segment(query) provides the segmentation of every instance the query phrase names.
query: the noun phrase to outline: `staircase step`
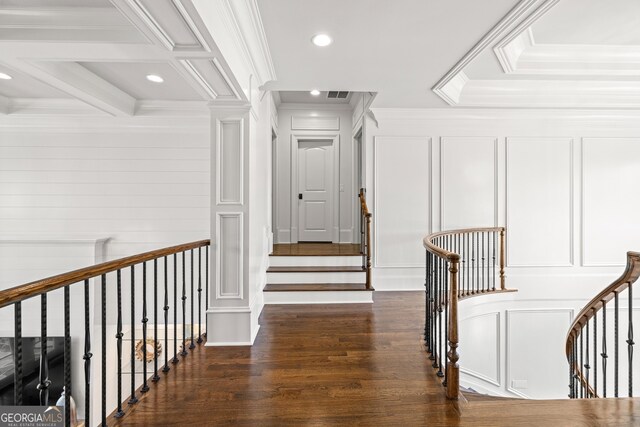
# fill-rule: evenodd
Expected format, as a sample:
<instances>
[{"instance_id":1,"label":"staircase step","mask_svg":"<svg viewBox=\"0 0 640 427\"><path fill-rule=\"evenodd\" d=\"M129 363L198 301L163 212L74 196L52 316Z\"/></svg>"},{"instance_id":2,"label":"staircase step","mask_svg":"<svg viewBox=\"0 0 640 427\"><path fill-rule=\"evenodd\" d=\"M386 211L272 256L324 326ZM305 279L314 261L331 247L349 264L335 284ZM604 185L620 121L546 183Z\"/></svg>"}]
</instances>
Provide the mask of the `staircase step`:
<instances>
[{"instance_id":1,"label":"staircase step","mask_svg":"<svg viewBox=\"0 0 640 427\"><path fill-rule=\"evenodd\" d=\"M269 266L275 266L279 267L288 266L362 266L362 256L278 256L270 255L269 260Z\"/></svg>"},{"instance_id":2,"label":"staircase step","mask_svg":"<svg viewBox=\"0 0 640 427\"><path fill-rule=\"evenodd\" d=\"M360 266L275 266L268 268L267 273L320 273L324 272L359 273L366 271Z\"/></svg>"},{"instance_id":3,"label":"staircase step","mask_svg":"<svg viewBox=\"0 0 640 427\"><path fill-rule=\"evenodd\" d=\"M288 283L286 284L267 284L264 289L265 292L293 292L328 291L336 291L340 292L345 291L371 291L371 289L366 289L366 284L362 283L293 283Z\"/></svg>"}]
</instances>

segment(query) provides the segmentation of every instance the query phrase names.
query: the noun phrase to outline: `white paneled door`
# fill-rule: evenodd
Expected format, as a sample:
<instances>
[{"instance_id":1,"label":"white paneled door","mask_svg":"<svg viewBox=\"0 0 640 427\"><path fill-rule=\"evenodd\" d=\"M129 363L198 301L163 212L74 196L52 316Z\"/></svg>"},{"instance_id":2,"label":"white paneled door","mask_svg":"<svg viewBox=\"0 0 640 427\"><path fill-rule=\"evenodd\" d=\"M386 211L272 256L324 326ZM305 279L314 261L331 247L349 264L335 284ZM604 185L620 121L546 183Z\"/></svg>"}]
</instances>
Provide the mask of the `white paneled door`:
<instances>
[{"instance_id":1,"label":"white paneled door","mask_svg":"<svg viewBox=\"0 0 640 427\"><path fill-rule=\"evenodd\" d=\"M333 140L315 141L298 141L298 203L299 241L332 241L333 217L333 201L334 181L333 177L334 165Z\"/></svg>"}]
</instances>

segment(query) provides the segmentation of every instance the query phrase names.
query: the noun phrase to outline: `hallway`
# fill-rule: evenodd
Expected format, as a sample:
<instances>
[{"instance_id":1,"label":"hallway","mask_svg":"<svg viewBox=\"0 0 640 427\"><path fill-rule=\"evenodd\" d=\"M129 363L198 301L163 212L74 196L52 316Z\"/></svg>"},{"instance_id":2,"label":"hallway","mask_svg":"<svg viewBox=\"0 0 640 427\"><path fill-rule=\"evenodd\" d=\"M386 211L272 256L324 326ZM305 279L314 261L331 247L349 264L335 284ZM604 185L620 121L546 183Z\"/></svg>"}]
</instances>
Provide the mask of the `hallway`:
<instances>
[{"instance_id":1,"label":"hallway","mask_svg":"<svg viewBox=\"0 0 640 427\"><path fill-rule=\"evenodd\" d=\"M418 292L375 293L376 303L364 305L266 306L261 317L261 330L253 347L198 347L167 374L119 421L109 420L109 425L133 426L148 425L171 425L210 426L229 425L274 426L291 425L434 426L457 425L488 426L504 425L563 426L631 425L640 421L633 416L640 412L639 403L626 399L611 400L606 399L567 401L514 401L473 399L469 404L448 402L423 350L420 337L423 314L423 294ZM610 418L614 405L618 419Z\"/></svg>"}]
</instances>

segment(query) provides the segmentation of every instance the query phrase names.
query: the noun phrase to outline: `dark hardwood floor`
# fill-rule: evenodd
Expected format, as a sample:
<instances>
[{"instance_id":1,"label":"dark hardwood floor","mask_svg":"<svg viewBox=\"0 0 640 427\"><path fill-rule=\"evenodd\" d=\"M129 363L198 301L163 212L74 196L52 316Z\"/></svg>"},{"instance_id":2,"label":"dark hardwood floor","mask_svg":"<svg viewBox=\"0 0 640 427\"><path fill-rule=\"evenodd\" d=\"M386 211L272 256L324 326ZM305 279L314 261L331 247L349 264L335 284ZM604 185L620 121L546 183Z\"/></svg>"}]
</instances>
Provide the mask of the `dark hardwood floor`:
<instances>
[{"instance_id":1,"label":"dark hardwood floor","mask_svg":"<svg viewBox=\"0 0 640 427\"><path fill-rule=\"evenodd\" d=\"M124 418L109 421L109 425L136 426L432 426L586 426L640 425L640 402L629 399L602 399L565 401L479 400L453 402L445 400L444 391L428 361L420 340L424 298L421 292L375 292L375 304L309 305L271 305L265 307L261 317L261 329L253 347L199 347L161 378L135 406L128 408Z\"/></svg>"}]
</instances>

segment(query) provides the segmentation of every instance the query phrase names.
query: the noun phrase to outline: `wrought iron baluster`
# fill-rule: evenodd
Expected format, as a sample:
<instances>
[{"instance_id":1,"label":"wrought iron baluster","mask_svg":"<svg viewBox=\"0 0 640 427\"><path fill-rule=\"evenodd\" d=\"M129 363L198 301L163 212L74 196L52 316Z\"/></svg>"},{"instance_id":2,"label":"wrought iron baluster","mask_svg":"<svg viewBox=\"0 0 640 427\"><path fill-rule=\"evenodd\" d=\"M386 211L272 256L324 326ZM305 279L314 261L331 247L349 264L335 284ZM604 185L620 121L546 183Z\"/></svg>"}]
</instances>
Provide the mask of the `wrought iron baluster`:
<instances>
[{"instance_id":1,"label":"wrought iron baluster","mask_svg":"<svg viewBox=\"0 0 640 427\"><path fill-rule=\"evenodd\" d=\"M202 308L202 282L201 273L202 265L201 250L200 246L198 249L198 290L197 288L198 296L198 336L197 343L200 344L203 342L202 333L202 320L201 316Z\"/></svg>"},{"instance_id":2,"label":"wrought iron baluster","mask_svg":"<svg viewBox=\"0 0 640 427\"><path fill-rule=\"evenodd\" d=\"M70 321L70 298L69 287L68 285L64 287L64 382L65 406L64 410L65 416L65 426L67 427L71 426L71 406L70 399L72 394L71 375L71 344ZM103 350L103 376L103 381L106 370L106 362L105 351ZM106 394L105 389L107 385L103 382L103 399ZM106 331L105 326L106 317L103 317L103 331ZM103 274L103 288L106 288L104 276ZM103 338L103 341L106 341L106 333Z\"/></svg>"},{"instance_id":3,"label":"wrought iron baluster","mask_svg":"<svg viewBox=\"0 0 640 427\"><path fill-rule=\"evenodd\" d=\"M471 252L472 250L471 257L472 264L471 267L471 294L475 294L476 285L475 276L475 245L476 247L475 240L475 233L471 233Z\"/></svg>"},{"instance_id":4,"label":"wrought iron baluster","mask_svg":"<svg viewBox=\"0 0 640 427\"><path fill-rule=\"evenodd\" d=\"M589 333L589 322L587 321L585 328L585 349L586 347L585 356L585 362L584 366L586 379L586 397L588 398L592 397L589 390L590 382L590 374L589 351L589 343L590 345L589 338L590 340Z\"/></svg>"},{"instance_id":5,"label":"wrought iron baluster","mask_svg":"<svg viewBox=\"0 0 640 427\"><path fill-rule=\"evenodd\" d=\"M153 352L154 356L154 374L152 377L152 382L156 382L161 378L158 374L158 315L157 311L158 303L158 269L157 267L158 261L156 257L153 261L153 283L154 287L153 298L154 329L154 336L153 340L154 346Z\"/></svg>"},{"instance_id":6,"label":"wrought iron baluster","mask_svg":"<svg viewBox=\"0 0 640 427\"><path fill-rule=\"evenodd\" d=\"M485 251L484 253L485 245L484 247L485 233L483 232L480 233L481 241L481 246L482 250L481 255L481 261L482 265L481 270L481 280L482 292L485 292Z\"/></svg>"},{"instance_id":7,"label":"wrought iron baluster","mask_svg":"<svg viewBox=\"0 0 640 427\"><path fill-rule=\"evenodd\" d=\"M184 357L188 354L186 350L187 345L186 342L186 288L186 257L185 252L182 252L182 350L180 354Z\"/></svg>"},{"instance_id":8,"label":"wrought iron baluster","mask_svg":"<svg viewBox=\"0 0 640 427\"><path fill-rule=\"evenodd\" d=\"M122 340L123 336L122 329L122 300L121 277L121 271L119 268L116 273L117 287L117 331L115 337L117 341L117 409L114 415L115 418L121 418L124 414L122 407Z\"/></svg>"},{"instance_id":9,"label":"wrought iron baluster","mask_svg":"<svg viewBox=\"0 0 640 427\"><path fill-rule=\"evenodd\" d=\"M438 298L439 298L437 285L438 281L438 271L439 257L434 256L433 277L432 288L433 286L431 307L432 325L432 351L430 357L433 362L432 367L437 368L437 360L436 355L438 350L437 333L437 325L438 321L436 308L438 303Z\"/></svg>"},{"instance_id":10,"label":"wrought iron baluster","mask_svg":"<svg viewBox=\"0 0 640 427\"><path fill-rule=\"evenodd\" d=\"M443 271L445 262L441 258L441 262L439 264L440 269L439 292L439 302L437 307L439 319L439 345L440 345L438 353L438 368L437 377L443 377L444 373L442 369L442 361L444 357L446 363L445 347L443 341L443 299L447 297L444 293L444 278L442 273ZM444 320L446 323L446 318ZM444 332L446 333L446 329Z\"/></svg>"},{"instance_id":11,"label":"wrought iron baluster","mask_svg":"<svg viewBox=\"0 0 640 427\"><path fill-rule=\"evenodd\" d=\"M430 257L430 253L425 249L425 316L424 335L424 339L427 351L430 352L429 339L430 339L429 330L429 321L430 317L429 312L429 279Z\"/></svg>"},{"instance_id":12,"label":"wrought iron baluster","mask_svg":"<svg viewBox=\"0 0 640 427\"><path fill-rule=\"evenodd\" d=\"M47 293L41 294L41 322L40 351L39 376L39 381L37 388L39 391L39 404L42 406L48 406L49 402L49 386L51 382L49 379L49 368L47 354L47 297Z\"/></svg>"},{"instance_id":13,"label":"wrought iron baluster","mask_svg":"<svg viewBox=\"0 0 640 427\"><path fill-rule=\"evenodd\" d=\"M149 390L147 374L147 324L148 320L147 313L147 274L146 261L142 263L143 269L142 276L142 317L141 321L142 325L142 356L143 378L143 385L139 392L145 393Z\"/></svg>"},{"instance_id":14,"label":"wrought iron baluster","mask_svg":"<svg viewBox=\"0 0 640 427\"><path fill-rule=\"evenodd\" d=\"M581 328L579 333L580 337L579 350L580 356L580 362L579 366L581 367L584 366L583 353L583 328ZM582 374L582 369L580 369L579 374L580 397L581 398L585 397L584 396L584 383L583 379L584 377Z\"/></svg>"},{"instance_id":15,"label":"wrought iron baluster","mask_svg":"<svg viewBox=\"0 0 640 427\"><path fill-rule=\"evenodd\" d=\"M444 352L443 350L444 358L445 369L443 385L446 386L449 377L448 364L448 356L449 332L449 296L448 281L449 277L448 270L448 266L449 262L445 260L444 264L444 268L443 272L444 276L444 313L445 329Z\"/></svg>"},{"instance_id":16,"label":"wrought iron baluster","mask_svg":"<svg viewBox=\"0 0 640 427\"><path fill-rule=\"evenodd\" d=\"M22 311L21 302L16 302L14 305L14 406L21 406L23 401L23 373L22 340Z\"/></svg>"},{"instance_id":17,"label":"wrought iron baluster","mask_svg":"<svg viewBox=\"0 0 640 427\"><path fill-rule=\"evenodd\" d=\"M619 375L619 333L618 335L619 305L618 292L614 290L614 397L618 397Z\"/></svg>"},{"instance_id":18,"label":"wrought iron baluster","mask_svg":"<svg viewBox=\"0 0 640 427\"><path fill-rule=\"evenodd\" d=\"M209 302L209 247L205 245L205 313L208 308ZM204 336L206 339L207 335L207 330L205 327L205 331Z\"/></svg>"},{"instance_id":19,"label":"wrought iron baluster","mask_svg":"<svg viewBox=\"0 0 640 427\"><path fill-rule=\"evenodd\" d=\"M190 289L191 291L190 300L191 310L190 308L191 324L191 342L189 348L191 350L195 348L194 333L194 252L192 248L190 251L190 264L191 272L190 276L191 282L190 280L191 285Z\"/></svg>"},{"instance_id":20,"label":"wrought iron baluster","mask_svg":"<svg viewBox=\"0 0 640 427\"><path fill-rule=\"evenodd\" d=\"M173 278L174 290L173 294L174 296L173 300L174 304L173 319L174 320L173 324L174 332L173 330L174 348L172 362L174 364L178 363L179 361L177 349L177 318L178 320L177 312L178 302L177 304L178 286L178 261L177 254L174 253L173 258Z\"/></svg>"},{"instance_id":21,"label":"wrought iron baluster","mask_svg":"<svg viewBox=\"0 0 640 427\"><path fill-rule=\"evenodd\" d=\"M593 323L594 321L593 330L593 358L594 380L594 388L593 386L594 393L594 397L598 397L597 395L598 373L597 346L597 312L595 308L593 310Z\"/></svg>"},{"instance_id":22,"label":"wrought iron baluster","mask_svg":"<svg viewBox=\"0 0 640 427\"><path fill-rule=\"evenodd\" d=\"M632 302L633 304L632 289L632 283L629 283L628 308L628 330L626 344L627 342L628 354L628 397L633 397L633 349L634 341L633 324L633 320L632 315L633 311Z\"/></svg>"},{"instance_id":23,"label":"wrought iron baluster","mask_svg":"<svg viewBox=\"0 0 640 427\"><path fill-rule=\"evenodd\" d=\"M607 340L606 335L607 331L606 326L606 302L603 300L602 312L603 316L603 328L602 349L601 358L602 356L603 386L603 397L606 398L607 396L607 361L608 357L607 350Z\"/></svg>"},{"instance_id":24,"label":"wrought iron baluster","mask_svg":"<svg viewBox=\"0 0 640 427\"><path fill-rule=\"evenodd\" d=\"M164 256L164 260L163 264L164 270L164 303L163 307L164 315L164 347L165 362L162 371L166 373L170 370L168 358L169 351L168 338L168 314L169 310L168 295L168 261L167 256Z\"/></svg>"},{"instance_id":25,"label":"wrought iron baluster","mask_svg":"<svg viewBox=\"0 0 640 427\"><path fill-rule=\"evenodd\" d=\"M106 298L106 274L101 275L101 307L102 311L101 316L101 413L102 425L106 426L107 411L106 406L106 398L107 392L106 375L107 371L106 362L106 351L107 347L106 340L107 303ZM66 413L65 418L68 414L66 412L70 405L69 402L65 400L65 413ZM70 390L66 388L66 397L70 396ZM65 356L65 361L67 360Z\"/></svg>"},{"instance_id":26,"label":"wrought iron baluster","mask_svg":"<svg viewBox=\"0 0 640 427\"><path fill-rule=\"evenodd\" d=\"M575 335L572 331L571 342L571 350L569 360L569 393L568 397L571 399L576 398L574 386L575 364L575 354L574 347L575 339Z\"/></svg>"},{"instance_id":27,"label":"wrought iron baluster","mask_svg":"<svg viewBox=\"0 0 640 427\"><path fill-rule=\"evenodd\" d=\"M84 413L85 425L89 425L91 418L90 404L91 376L91 360L92 356L91 349L91 336L90 331L91 327L90 322L90 298L89 279L85 279L84 284L84 321L85 325L84 338L84 353L83 357L84 363L85 397Z\"/></svg>"},{"instance_id":28,"label":"wrought iron baluster","mask_svg":"<svg viewBox=\"0 0 640 427\"><path fill-rule=\"evenodd\" d=\"M130 398L128 402L129 406L134 404L139 401L136 396L135 377L136 370L135 369L135 321L136 323L135 314L135 265L132 265L130 269L131 287L131 313L130 317L131 341L130 345L131 347L131 352L130 356L131 360L131 391Z\"/></svg>"}]
</instances>

